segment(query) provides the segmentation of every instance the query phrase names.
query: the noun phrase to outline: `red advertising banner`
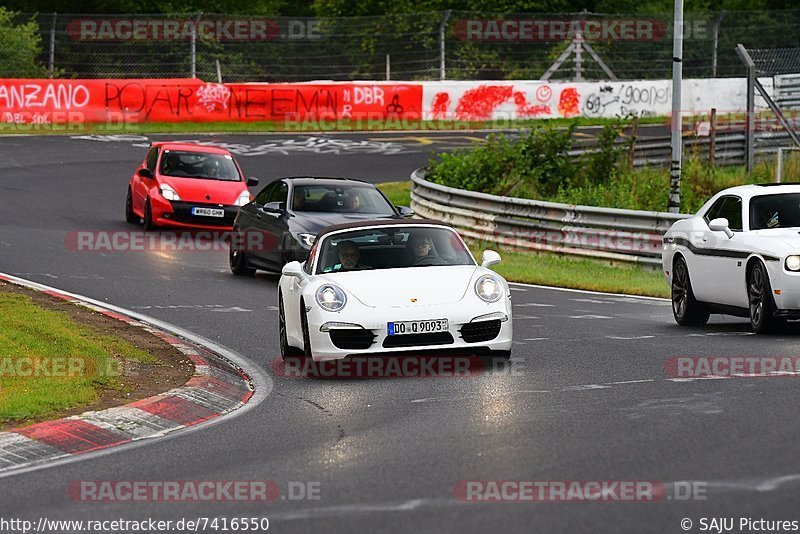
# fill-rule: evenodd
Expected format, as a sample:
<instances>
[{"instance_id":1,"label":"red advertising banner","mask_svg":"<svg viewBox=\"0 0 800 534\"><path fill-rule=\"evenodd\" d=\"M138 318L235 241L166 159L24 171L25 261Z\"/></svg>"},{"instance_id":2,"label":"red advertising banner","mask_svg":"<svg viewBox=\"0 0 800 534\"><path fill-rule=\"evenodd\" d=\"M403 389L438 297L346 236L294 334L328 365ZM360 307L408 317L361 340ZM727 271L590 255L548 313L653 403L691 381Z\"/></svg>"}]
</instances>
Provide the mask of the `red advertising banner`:
<instances>
[{"instance_id":1,"label":"red advertising banner","mask_svg":"<svg viewBox=\"0 0 800 534\"><path fill-rule=\"evenodd\" d=\"M321 121L357 119L397 119L420 120L422 116L422 85L385 83L326 83L278 84L260 83L226 84L207 83L197 79L46 80L38 79L0 79L0 122L19 124L175 122L250 121Z\"/></svg>"}]
</instances>

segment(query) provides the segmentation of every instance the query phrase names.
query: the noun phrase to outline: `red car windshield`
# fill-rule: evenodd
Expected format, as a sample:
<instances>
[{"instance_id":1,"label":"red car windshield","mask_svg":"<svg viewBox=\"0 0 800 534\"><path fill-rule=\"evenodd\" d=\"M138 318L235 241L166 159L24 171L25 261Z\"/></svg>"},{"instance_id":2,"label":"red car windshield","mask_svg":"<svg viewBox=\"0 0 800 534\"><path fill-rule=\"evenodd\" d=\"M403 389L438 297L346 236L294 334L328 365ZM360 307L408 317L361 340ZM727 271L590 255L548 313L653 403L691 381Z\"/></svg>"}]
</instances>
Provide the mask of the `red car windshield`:
<instances>
[{"instance_id":1,"label":"red car windshield","mask_svg":"<svg viewBox=\"0 0 800 534\"><path fill-rule=\"evenodd\" d=\"M184 151L165 150L161 160L160 173L167 176L228 181L241 181L239 170L230 155L214 154Z\"/></svg>"}]
</instances>

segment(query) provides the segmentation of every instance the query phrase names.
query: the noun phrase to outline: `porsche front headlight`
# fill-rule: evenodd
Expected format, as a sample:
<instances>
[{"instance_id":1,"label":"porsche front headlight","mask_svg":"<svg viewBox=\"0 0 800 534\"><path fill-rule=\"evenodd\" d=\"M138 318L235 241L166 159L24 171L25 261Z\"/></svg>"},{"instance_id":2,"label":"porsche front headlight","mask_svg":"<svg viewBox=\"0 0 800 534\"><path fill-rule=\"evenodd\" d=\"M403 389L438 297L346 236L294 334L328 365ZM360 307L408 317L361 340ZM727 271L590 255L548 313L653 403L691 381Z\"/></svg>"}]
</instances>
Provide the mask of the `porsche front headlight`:
<instances>
[{"instance_id":1,"label":"porsche front headlight","mask_svg":"<svg viewBox=\"0 0 800 534\"><path fill-rule=\"evenodd\" d=\"M800 256L796 255L791 255L793 256L788 256L785 260L785 266L787 270L792 271L800 271Z\"/></svg>"},{"instance_id":2,"label":"porsche front headlight","mask_svg":"<svg viewBox=\"0 0 800 534\"><path fill-rule=\"evenodd\" d=\"M478 279L475 285L475 293L485 302L490 303L498 301L503 296L503 287L499 279L492 275L484 275Z\"/></svg>"},{"instance_id":3,"label":"porsche front headlight","mask_svg":"<svg viewBox=\"0 0 800 534\"><path fill-rule=\"evenodd\" d=\"M343 290L337 286L331 284L327 284L320 287L317 291L315 297L317 302L324 310L334 312L339 311L346 305L346 296Z\"/></svg>"}]
</instances>

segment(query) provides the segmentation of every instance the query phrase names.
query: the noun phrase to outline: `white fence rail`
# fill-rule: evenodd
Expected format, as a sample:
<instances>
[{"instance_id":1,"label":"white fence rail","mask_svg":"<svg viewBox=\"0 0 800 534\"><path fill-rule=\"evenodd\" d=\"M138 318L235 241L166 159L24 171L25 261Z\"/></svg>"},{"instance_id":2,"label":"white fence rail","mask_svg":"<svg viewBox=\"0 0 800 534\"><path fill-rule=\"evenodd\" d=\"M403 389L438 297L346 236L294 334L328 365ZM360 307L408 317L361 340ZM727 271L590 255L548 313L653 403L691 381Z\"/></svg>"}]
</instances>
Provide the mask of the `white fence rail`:
<instances>
[{"instance_id":1,"label":"white fence rail","mask_svg":"<svg viewBox=\"0 0 800 534\"><path fill-rule=\"evenodd\" d=\"M655 267L660 265L663 235L674 222L690 215L573 205L499 196L457 189L430 182L425 179L425 168L412 172L411 204L414 210L420 216L442 220L455 226L465 237L532 251L545 251L633 263Z\"/></svg>"}]
</instances>

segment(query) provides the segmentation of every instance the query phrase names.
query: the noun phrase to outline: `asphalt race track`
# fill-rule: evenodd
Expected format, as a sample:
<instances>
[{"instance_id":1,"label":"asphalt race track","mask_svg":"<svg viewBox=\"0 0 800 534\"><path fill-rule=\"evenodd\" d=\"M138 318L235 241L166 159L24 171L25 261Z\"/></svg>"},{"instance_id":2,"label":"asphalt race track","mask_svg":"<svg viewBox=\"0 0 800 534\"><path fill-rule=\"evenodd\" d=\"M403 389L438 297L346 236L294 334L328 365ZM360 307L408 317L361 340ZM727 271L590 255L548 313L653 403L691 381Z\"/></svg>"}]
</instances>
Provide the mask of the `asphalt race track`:
<instances>
[{"instance_id":1,"label":"asphalt race track","mask_svg":"<svg viewBox=\"0 0 800 534\"><path fill-rule=\"evenodd\" d=\"M674 356L779 356L800 354L800 335L754 336L745 320L715 315L705 329L675 326L667 301L514 286L515 340L512 368L464 378L331 380L273 377L274 389L262 403L243 415L197 431L180 434L145 445L0 479L0 516L28 519L175 519L199 517L267 517L274 532L681 532L681 520L717 517L796 520L800 472L795 456L800 429L797 414L800 382L789 377L677 380L665 374L664 365ZM75 230L134 230L122 220L126 181L145 152L143 139L94 140L63 137L11 137L0 139L0 270L146 314L210 338L250 358L270 374L277 352L276 276L261 273L254 279L236 278L228 272L226 252L75 252L65 245L65 235ZM472 133L456 132L428 144L412 139L417 134L344 134L321 136L310 142L307 135L179 136L236 145L244 171L265 181L284 175L318 174L350 176L376 181L403 180L434 151L470 143ZM84 480L273 480L284 489L290 481L319 483L320 499L264 503L76 502L67 496L67 484ZM646 502L491 503L459 501L453 487L462 480L635 480L702 483L706 500Z\"/></svg>"}]
</instances>

